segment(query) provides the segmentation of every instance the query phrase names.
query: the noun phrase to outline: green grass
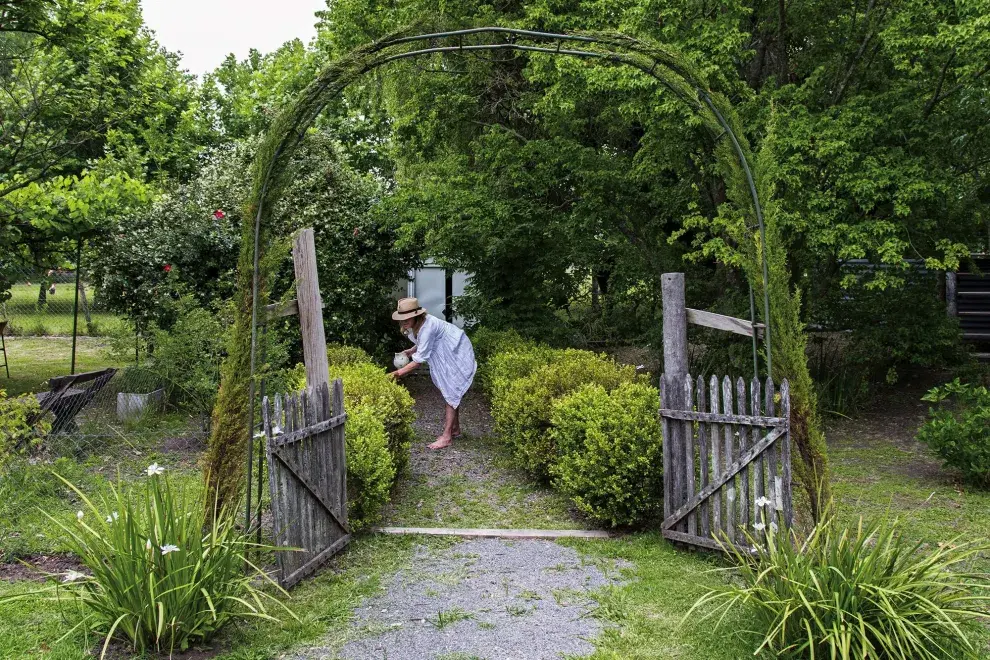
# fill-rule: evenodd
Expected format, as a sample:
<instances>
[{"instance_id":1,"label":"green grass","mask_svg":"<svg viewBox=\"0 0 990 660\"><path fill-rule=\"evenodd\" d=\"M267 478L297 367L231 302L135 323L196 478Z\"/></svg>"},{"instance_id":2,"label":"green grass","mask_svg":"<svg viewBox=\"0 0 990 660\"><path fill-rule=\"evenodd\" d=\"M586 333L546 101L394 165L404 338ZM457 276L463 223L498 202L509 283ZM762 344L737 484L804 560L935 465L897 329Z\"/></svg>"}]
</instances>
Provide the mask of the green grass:
<instances>
[{"instance_id":1,"label":"green grass","mask_svg":"<svg viewBox=\"0 0 990 660\"><path fill-rule=\"evenodd\" d=\"M74 283L56 283L56 294L47 296L46 304L38 305L39 284L15 284L10 291L12 297L0 309L0 318L9 319L8 334L38 336L46 335L71 336L73 325ZM77 328L77 335L97 336L109 334L121 326L121 319L114 314L98 311L90 311L90 323L87 324L80 299ZM92 307L95 293L91 287L86 288L87 299Z\"/></svg>"},{"instance_id":2,"label":"green grass","mask_svg":"<svg viewBox=\"0 0 990 660\"><path fill-rule=\"evenodd\" d=\"M935 543L947 541L956 536L990 538L990 492L965 487L953 471L942 468L939 461L928 454L926 448L918 443L900 444L881 442L869 447L840 444L830 447L830 460L833 476L833 490L840 520L853 524L859 517L872 518L888 515L901 518L905 531L917 539Z\"/></svg>"},{"instance_id":3,"label":"green grass","mask_svg":"<svg viewBox=\"0 0 990 660\"><path fill-rule=\"evenodd\" d=\"M63 456L50 464L32 464L17 462L0 481L0 564L35 555L58 554L68 552L63 540L63 532L47 514L64 523L73 523L77 510L83 508L78 496L53 474L59 473L89 496L99 499L101 495L109 492L108 485L116 481L118 474L124 481L142 477L147 466L154 461L166 466L172 473L177 483L181 482L193 496L202 486L202 475L194 464L177 462L175 458L156 453L120 458L108 461L101 456L94 456L83 463Z\"/></svg>"},{"instance_id":4,"label":"green grass","mask_svg":"<svg viewBox=\"0 0 990 660\"><path fill-rule=\"evenodd\" d=\"M603 588L593 595L598 603L595 613L607 626L595 642L596 650L591 656L593 660L651 658L671 658L706 660L737 659L751 656L754 647L741 636L746 624L741 613L730 614L725 623L725 629L714 636L711 622L700 622L695 618L682 623L684 615L699 597L723 578L713 570L722 564L712 555L677 550L657 533L643 533L608 541L567 539L559 542L576 549L607 572L614 572L614 561L622 562L626 567L619 569L620 585Z\"/></svg>"},{"instance_id":5,"label":"green grass","mask_svg":"<svg viewBox=\"0 0 990 660\"><path fill-rule=\"evenodd\" d=\"M40 337L5 337L10 378L6 378L6 373L0 368L0 388L5 389L10 396L47 390L47 380L52 377L70 374L72 338ZM79 373L109 367L120 367L125 365L108 357L103 344L100 340L91 338L78 338L76 352L76 372Z\"/></svg>"}]
</instances>

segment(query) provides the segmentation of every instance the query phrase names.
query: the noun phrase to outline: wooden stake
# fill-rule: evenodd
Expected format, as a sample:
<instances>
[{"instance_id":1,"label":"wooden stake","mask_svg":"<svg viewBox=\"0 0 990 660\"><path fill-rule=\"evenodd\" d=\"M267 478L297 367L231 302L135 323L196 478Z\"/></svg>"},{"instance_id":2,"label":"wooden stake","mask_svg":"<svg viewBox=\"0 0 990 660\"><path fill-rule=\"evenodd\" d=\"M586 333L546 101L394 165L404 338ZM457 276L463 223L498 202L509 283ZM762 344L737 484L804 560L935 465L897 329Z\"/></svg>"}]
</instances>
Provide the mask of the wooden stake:
<instances>
[{"instance_id":1,"label":"wooden stake","mask_svg":"<svg viewBox=\"0 0 990 660\"><path fill-rule=\"evenodd\" d=\"M293 238L293 258L296 282L296 290L306 376L307 389L329 384L328 364L325 334L322 312L322 300L320 294L316 258L314 232L310 227L296 233Z\"/></svg>"}]
</instances>

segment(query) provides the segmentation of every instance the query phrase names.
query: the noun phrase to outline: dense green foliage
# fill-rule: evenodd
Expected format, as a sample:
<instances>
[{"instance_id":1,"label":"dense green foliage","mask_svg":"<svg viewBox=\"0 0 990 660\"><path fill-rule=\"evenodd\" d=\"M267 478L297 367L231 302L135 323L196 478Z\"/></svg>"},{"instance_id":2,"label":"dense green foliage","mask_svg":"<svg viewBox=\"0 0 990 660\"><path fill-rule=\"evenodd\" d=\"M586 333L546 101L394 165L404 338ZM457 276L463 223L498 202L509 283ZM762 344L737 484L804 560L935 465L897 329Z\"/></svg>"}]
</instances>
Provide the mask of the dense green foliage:
<instances>
[{"instance_id":1,"label":"dense green foliage","mask_svg":"<svg viewBox=\"0 0 990 660\"><path fill-rule=\"evenodd\" d=\"M410 446L414 435L412 424L415 418L412 398L405 388L386 375L384 370L372 364L358 363L344 366L330 365L330 379L341 378L343 382L346 409L367 408L373 411L375 416L384 426L388 442L388 448L394 466L396 477L401 476L408 466Z\"/></svg>"},{"instance_id":2,"label":"dense green foliage","mask_svg":"<svg viewBox=\"0 0 990 660\"><path fill-rule=\"evenodd\" d=\"M537 368L526 376L515 378L506 385L497 384L492 402L492 414L496 424L496 429L511 448L522 466L537 477L544 479L550 477L550 467L556 455L555 437L550 431L554 405L557 400L585 385L594 384L609 392L621 384L635 382L636 376L634 367L620 366L603 355L574 349L553 351L550 363Z\"/></svg>"},{"instance_id":3,"label":"dense green foliage","mask_svg":"<svg viewBox=\"0 0 990 660\"><path fill-rule=\"evenodd\" d=\"M29 395L14 398L8 397L5 390L0 389L0 471L2 471L13 456L26 450L41 439L50 427L47 418L39 416L40 405L36 397Z\"/></svg>"},{"instance_id":4,"label":"dense green foliage","mask_svg":"<svg viewBox=\"0 0 990 660\"><path fill-rule=\"evenodd\" d=\"M568 496L578 509L590 518L612 527L639 523L662 511L662 481L663 473L661 428L657 411L659 392L654 388L640 383L623 383L609 393L599 385L586 385L555 403L551 419L551 436L557 453L550 467L553 486Z\"/></svg>"},{"instance_id":5,"label":"dense green foliage","mask_svg":"<svg viewBox=\"0 0 990 660\"><path fill-rule=\"evenodd\" d=\"M220 316L195 304L190 295L178 300L175 322L168 331L156 327L152 329L151 340L153 355L149 369L163 379L170 399L173 403L184 405L195 411L208 414L212 410L219 384L219 375L225 341L224 333L225 325Z\"/></svg>"},{"instance_id":6,"label":"dense green foliage","mask_svg":"<svg viewBox=\"0 0 990 660\"><path fill-rule=\"evenodd\" d=\"M366 363L371 364L373 360L372 356L362 349L358 347L340 344L328 344L327 351L328 364L332 366L342 366Z\"/></svg>"},{"instance_id":7,"label":"dense green foliage","mask_svg":"<svg viewBox=\"0 0 990 660\"><path fill-rule=\"evenodd\" d=\"M366 530L381 520L383 508L388 502L396 473L384 425L372 407L356 406L348 415L345 438L346 446L348 510L348 523L353 531Z\"/></svg>"},{"instance_id":8,"label":"dense green foliage","mask_svg":"<svg viewBox=\"0 0 990 660\"><path fill-rule=\"evenodd\" d=\"M918 433L918 439L928 445L936 455L942 458L946 466L960 471L968 481L985 488L990 488L990 391L984 386L965 384L956 379L952 382L932 389L922 399L937 404L930 409L928 418Z\"/></svg>"},{"instance_id":9,"label":"dense green foliage","mask_svg":"<svg viewBox=\"0 0 990 660\"><path fill-rule=\"evenodd\" d=\"M685 618L700 608L712 617L727 609L743 608L754 617L760 648L782 658L830 658L848 660L865 657L930 659L986 657L979 644L980 623L988 620L986 585L989 575L973 571L973 560L990 549L985 541L955 539L935 546L907 541L897 521L863 522L861 517L857 526L846 529L831 519L823 520L802 543L770 532L754 554L735 549L731 551L739 578L703 596Z\"/></svg>"},{"instance_id":10,"label":"dense green foliage","mask_svg":"<svg viewBox=\"0 0 990 660\"><path fill-rule=\"evenodd\" d=\"M27 0L3 5L0 46L0 116L0 251L4 256L1 273L16 261L29 266L51 267L60 265L62 256L74 251L76 240L104 232L111 217L144 202L153 193L149 184L164 177L185 177L195 169L197 153L213 139L211 123L202 115L190 77L179 70L178 57L161 49L143 24L137 0ZM0 300L7 291L9 281L0 273Z\"/></svg>"},{"instance_id":11,"label":"dense green foliage","mask_svg":"<svg viewBox=\"0 0 990 660\"><path fill-rule=\"evenodd\" d=\"M157 464L149 466L147 481L139 486L119 484L103 502L93 502L82 491L69 484L83 503L75 525L53 519L65 534L68 546L84 565L86 572L69 571L61 578L65 584L55 597L78 607L80 625L105 636L104 653L112 638L124 640L135 652L158 651L170 653L188 650L191 645L209 641L223 626L233 620L249 618L273 618L265 605L285 610L280 601L261 587L258 579L278 589L270 578L246 559L254 544L235 526L233 517L216 510L207 518L210 507L184 490L173 488Z\"/></svg>"},{"instance_id":12,"label":"dense green foliage","mask_svg":"<svg viewBox=\"0 0 990 660\"><path fill-rule=\"evenodd\" d=\"M573 349L555 349L519 338L515 333L476 330L475 337L481 337L483 360L478 369L488 375L486 386L492 402L492 412L500 438L511 450L514 463L540 479L547 480L569 498L575 507L594 521L610 526L641 525L662 507L662 442L658 415L659 391L643 382L631 366L622 366L601 354Z\"/></svg>"}]
</instances>

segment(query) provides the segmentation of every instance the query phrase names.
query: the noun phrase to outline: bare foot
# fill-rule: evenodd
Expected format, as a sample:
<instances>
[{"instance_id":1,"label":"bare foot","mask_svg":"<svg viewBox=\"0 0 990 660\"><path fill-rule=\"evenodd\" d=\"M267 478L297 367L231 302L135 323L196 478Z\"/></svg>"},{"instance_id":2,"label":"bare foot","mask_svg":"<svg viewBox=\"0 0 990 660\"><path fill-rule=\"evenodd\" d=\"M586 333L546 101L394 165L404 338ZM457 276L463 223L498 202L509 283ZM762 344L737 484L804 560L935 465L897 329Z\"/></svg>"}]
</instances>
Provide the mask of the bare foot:
<instances>
[{"instance_id":1,"label":"bare foot","mask_svg":"<svg viewBox=\"0 0 990 660\"><path fill-rule=\"evenodd\" d=\"M452 444L452 438L448 436L442 436L444 435L438 437L436 441L428 446L428 448L433 450L445 448Z\"/></svg>"}]
</instances>

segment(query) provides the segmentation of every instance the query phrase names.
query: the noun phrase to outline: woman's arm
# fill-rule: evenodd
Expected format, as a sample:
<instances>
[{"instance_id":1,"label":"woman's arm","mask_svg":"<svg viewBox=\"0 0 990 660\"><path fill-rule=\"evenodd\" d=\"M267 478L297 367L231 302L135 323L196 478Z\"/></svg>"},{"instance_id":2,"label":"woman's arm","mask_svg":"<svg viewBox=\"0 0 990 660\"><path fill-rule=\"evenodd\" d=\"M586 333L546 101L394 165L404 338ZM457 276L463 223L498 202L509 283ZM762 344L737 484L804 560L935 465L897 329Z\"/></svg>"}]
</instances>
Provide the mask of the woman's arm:
<instances>
[{"instance_id":1,"label":"woman's arm","mask_svg":"<svg viewBox=\"0 0 990 660\"><path fill-rule=\"evenodd\" d=\"M420 363L411 360L408 364L401 368L387 374L388 375L396 379L400 378L408 374L416 369L420 366Z\"/></svg>"}]
</instances>

